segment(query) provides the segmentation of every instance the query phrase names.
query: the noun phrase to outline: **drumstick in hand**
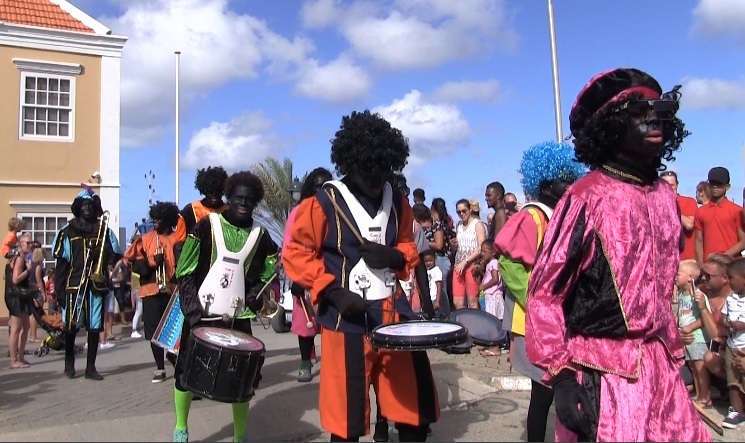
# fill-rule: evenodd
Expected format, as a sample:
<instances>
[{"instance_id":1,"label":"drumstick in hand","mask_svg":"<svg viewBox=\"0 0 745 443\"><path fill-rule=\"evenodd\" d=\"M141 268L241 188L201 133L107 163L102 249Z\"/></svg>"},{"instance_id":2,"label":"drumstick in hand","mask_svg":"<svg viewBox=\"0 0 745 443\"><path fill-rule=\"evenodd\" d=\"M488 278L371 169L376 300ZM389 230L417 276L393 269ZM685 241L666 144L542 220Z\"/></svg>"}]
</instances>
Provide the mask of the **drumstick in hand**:
<instances>
[{"instance_id":1,"label":"drumstick in hand","mask_svg":"<svg viewBox=\"0 0 745 443\"><path fill-rule=\"evenodd\" d=\"M310 321L308 312L305 305L304 300L304 293L303 295L299 297L302 309L305 315L306 321L306 327L310 329L313 328L313 323Z\"/></svg>"}]
</instances>

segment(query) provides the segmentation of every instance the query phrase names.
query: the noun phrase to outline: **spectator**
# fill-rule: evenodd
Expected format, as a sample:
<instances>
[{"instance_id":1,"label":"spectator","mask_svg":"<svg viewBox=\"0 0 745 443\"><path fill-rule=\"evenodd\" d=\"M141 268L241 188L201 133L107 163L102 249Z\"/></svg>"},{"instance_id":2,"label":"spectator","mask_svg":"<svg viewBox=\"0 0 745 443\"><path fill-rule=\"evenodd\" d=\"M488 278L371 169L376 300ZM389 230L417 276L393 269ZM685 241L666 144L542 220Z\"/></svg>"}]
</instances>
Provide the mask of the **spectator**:
<instances>
[{"instance_id":1,"label":"spectator","mask_svg":"<svg viewBox=\"0 0 745 443\"><path fill-rule=\"evenodd\" d=\"M467 199L460 199L456 205L456 210L460 219L456 228L457 248L455 252L455 263L453 271L453 302L456 309L466 307L478 309L479 282L475 281L471 272L471 267L480 260L480 246L486 238L486 230L483 222L473 215L471 204Z\"/></svg>"},{"instance_id":2,"label":"spectator","mask_svg":"<svg viewBox=\"0 0 745 443\"><path fill-rule=\"evenodd\" d=\"M0 249L0 253L6 258L10 258L14 256L17 251L18 233L20 232L23 225L23 220L16 217L11 217L8 222L8 232Z\"/></svg>"},{"instance_id":3,"label":"spectator","mask_svg":"<svg viewBox=\"0 0 745 443\"><path fill-rule=\"evenodd\" d=\"M487 187L485 193L485 200L489 209L494 209L494 214L493 221L489 226L489 230L486 237L493 242L498 232L504 225L507 219L507 215L503 201L505 194L504 186L498 182L491 182Z\"/></svg>"},{"instance_id":4,"label":"spectator","mask_svg":"<svg viewBox=\"0 0 745 443\"><path fill-rule=\"evenodd\" d=\"M707 181L701 181L696 188L696 199L698 205L704 205L710 202L711 196L711 189Z\"/></svg>"},{"instance_id":5,"label":"spectator","mask_svg":"<svg viewBox=\"0 0 745 443\"><path fill-rule=\"evenodd\" d=\"M441 315L447 317L450 311L452 280L452 261L453 255L451 246L456 235L452 227L452 220L447 211L446 202L440 197L433 199L431 207L431 213L433 221L432 228L426 231L428 238L430 249L434 250L436 257L436 264L443 276L442 298L440 311Z\"/></svg>"},{"instance_id":6,"label":"spectator","mask_svg":"<svg viewBox=\"0 0 745 443\"><path fill-rule=\"evenodd\" d=\"M426 199L424 190L420 188L416 188L413 192L413 198L414 204L424 204L424 203Z\"/></svg>"},{"instance_id":7,"label":"spectator","mask_svg":"<svg viewBox=\"0 0 745 443\"><path fill-rule=\"evenodd\" d=\"M440 318L442 314L441 311L443 287L443 276L441 271L436 264L436 256L433 250L426 250L420 254L421 259L422 259L427 270L430 297L434 308L436 317Z\"/></svg>"},{"instance_id":8,"label":"spectator","mask_svg":"<svg viewBox=\"0 0 745 443\"><path fill-rule=\"evenodd\" d=\"M732 408L722 423L722 427L734 429L745 423L745 372L743 362L745 355L745 260L735 260L727 268L726 274L733 292L727 298L722 310L722 325L728 329L727 347L725 351L725 369L730 398L730 404Z\"/></svg>"},{"instance_id":9,"label":"spectator","mask_svg":"<svg viewBox=\"0 0 745 443\"><path fill-rule=\"evenodd\" d=\"M495 255L495 250L493 241L487 239L481 245L481 256L483 269L483 273L479 287L479 291L484 294L485 306L485 311L499 319L502 320L504 315L504 306L503 283L499 270L499 263ZM480 354L483 357L500 356L501 352L500 346L497 346L484 348Z\"/></svg>"},{"instance_id":10,"label":"spectator","mask_svg":"<svg viewBox=\"0 0 745 443\"><path fill-rule=\"evenodd\" d=\"M684 237L684 247L680 254L680 260L695 259L695 245L694 222L695 214L698 207L695 199L689 197L683 196L678 193L678 179L677 174L673 171L665 171L660 174L662 179L671 185L676 195L676 200L680 213L680 221L682 226Z\"/></svg>"},{"instance_id":11,"label":"spectator","mask_svg":"<svg viewBox=\"0 0 745 443\"><path fill-rule=\"evenodd\" d=\"M704 366L704 359L707 349L703 328L701 309L694 299L695 287L695 281L700 277L700 270L694 259L681 261L676 278L676 286L679 290L678 295L678 326L682 334L693 334L694 338L692 343L685 345L685 359L692 371L696 393L696 402L703 407L711 407L710 384L710 375ZM705 297L705 310L711 309Z\"/></svg>"},{"instance_id":12,"label":"spectator","mask_svg":"<svg viewBox=\"0 0 745 443\"><path fill-rule=\"evenodd\" d=\"M12 287L29 289L30 263L25 262L25 257L29 250L31 239L30 234L26 233L18 237L18 254L9 259L5 271L5 301L10 315L9 324L9 347L10 369L29 368L30 364L24 359L29 327L30 301L18 296L11 296Z\"/></svg>"},{"instance_id":13,"label":"spectator","mask_svg":"<svg viewBox=\"0 0 745 443\"><path fill-rule=\"evenodd\" d=\"M504 199L503 199L507 217L508 218L515 213L520 210L519 204L516 195L513 193L509 192L505 194Z\"/></svg>"},{"instance_id":14,"label":"spectator","mask_svg":"<svg viewBox=\"0 0 745 443\"><path fill-rule=\"evenodd\" d=\"M745 246L745 233L743 229L743 218L742 207L733 203L727 199L726 194L730 187L730 178L728 170L722 167L716 167L709 170L708 181L711 188L711 200L696 211L694 224L695 234L695 257L698 263L702 264L711 253L723 253L732 257L739 257Z\"/></svg>"},{"instance_id":15,"label":"spectator","mask_svg":"<svg viewBox=\"0 0 745 443\"><path fill-rule=\"evenodd\" d=\"M41 245L37 243L33 248L26 261L30 263L29 274L29 285L36 290L33 302L34 308L40 312L43 312L43 308L46 298L46 290L43 278L44 274L44 263L46 256L45 252ZM34 315L29 315L29 333L28 342L33 343L37 343L40 341L37 336L38 324Z\"/></svg>"}]
</instances>

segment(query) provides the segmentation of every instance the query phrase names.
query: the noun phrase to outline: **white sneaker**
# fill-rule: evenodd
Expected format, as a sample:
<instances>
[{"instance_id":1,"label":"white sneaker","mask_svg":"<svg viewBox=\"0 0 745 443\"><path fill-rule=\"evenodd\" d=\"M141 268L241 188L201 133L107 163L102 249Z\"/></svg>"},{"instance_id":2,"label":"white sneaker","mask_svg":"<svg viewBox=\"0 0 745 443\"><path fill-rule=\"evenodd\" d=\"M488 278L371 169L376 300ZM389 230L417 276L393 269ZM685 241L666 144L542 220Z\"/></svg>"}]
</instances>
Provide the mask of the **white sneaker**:
<instances>
[{"instance_id":1,"label":"white sneaker","mask_svg":"<svg viewBox=\"0 0 745 443\"><path fill-rule=\"evenodd\" d=\"M100 344L100 349L103 350L112 348L116 346L114 343L110 342L105 342Z\"/></svg>"},{"instance_id":2,"label":"white sneaker","mask_svg":"<svg viewBox=\"0 0 745 443\"><path fill-rule=\"evenodd\" d=\"M143 337L143 335L137 331L136 330L131 333L131 338L136 338L138 339Z\"/></svg>"}]
</instances>

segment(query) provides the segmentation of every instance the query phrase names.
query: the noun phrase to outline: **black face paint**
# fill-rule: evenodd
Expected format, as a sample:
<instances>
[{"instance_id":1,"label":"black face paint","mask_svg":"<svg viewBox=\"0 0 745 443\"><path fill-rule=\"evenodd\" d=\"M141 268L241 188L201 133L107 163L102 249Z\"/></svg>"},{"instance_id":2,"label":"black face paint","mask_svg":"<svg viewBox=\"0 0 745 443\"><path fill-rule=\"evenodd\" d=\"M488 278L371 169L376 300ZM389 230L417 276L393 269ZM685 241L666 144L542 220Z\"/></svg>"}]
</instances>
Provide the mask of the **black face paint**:
<instances>
[{"instance_id":1,"label":"black face paint","mask_svg":"<svg viewBox=\"0 0 745 443\"><path fill-rule=\"evenodd\" d=\"M324 175L319 175L314 179L313 186L313 194L315 194L319 192L325 182L331 179L331 178Z\"/></svg>"},{"instance_id":2,"label":"black face paint","mask_svg":"<svg viewBox=\"0 0 745 443\"><path fill-rule=\"evenodd\" d=\"M353 174L351 178L353 182L360 190L364 194L369 197L374 198L379 197L382 193L384 188L385 182L384 178L378 177L364 177L358 174Z\"/></svg>"},{"instance_id":3,"label":"black face paint","mask_svg":"<svg viewBox=\"0 0 745 443\"><path fill-rule=\"evenodd\" d=\"M571 179L556 179L548 183L544 182L541 186L541 193L538 199L541 203L545 204L551 208L554 208L558 202L563 196L574 181Z\"/></svg>"},{"instance_id":4,"label":"black face paint","mask_svg":"<svg viewBox=\"0 0 745 443\"><path fill-rule=\"evenodd\" d=\"M234 188L232 193L228 200L229 207L227 211L227 215L230 222L238 226L243 226L248 222L252 220L252 214L256 205L256 198L252 189L244 185L239 185Z\"/></svg>"},{"instance_id":5,"label":"black face paint","mask_svg":"<svg viewBox=\"0 0 745 443\"><path fill-rule=\"evenodd\" d=\"M167 226L167 224L159 220L153 220L153 222L154 230L159 234L164 235L168 233L170 231L172 231L172 227Z\"/></svg>"},{"instance_id":6,"label":"black face paint","mask_svg":"<svg viewBox=\"0 0 745 443\"><path fill-rule=\"evenodd\" d=\"M662 156L663 152L664 140L662 130L662 123L653 108L648 106L633 111L629 109L629 123L624 142L621 147L621 152L630 158L641 157L642 163L649 163L650 160L657 160Z\"/></svg>"},{"instance_id":7,"label":"black face paint","mask_svg":"<svg viewBox=\"0 0 745 443\"><path fill-rule=\"evenodd\" d=\"M93 223L97 221L97 215L96 206L91 199L87 199L82 202L80 213L80 218L89 223Z\"/></svg>"}]
</instances>

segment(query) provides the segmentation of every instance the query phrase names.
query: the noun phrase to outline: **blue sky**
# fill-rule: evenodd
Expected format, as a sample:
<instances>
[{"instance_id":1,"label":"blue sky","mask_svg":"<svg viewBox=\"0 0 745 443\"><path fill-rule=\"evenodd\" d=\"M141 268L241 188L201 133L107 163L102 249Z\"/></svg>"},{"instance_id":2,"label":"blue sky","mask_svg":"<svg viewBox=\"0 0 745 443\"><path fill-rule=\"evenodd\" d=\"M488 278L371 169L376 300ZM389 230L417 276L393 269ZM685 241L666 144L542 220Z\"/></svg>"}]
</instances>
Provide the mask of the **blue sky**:
<instances>
[{"instance_id":1,"label":"blue sky","mask_svg":"<svg viewBox=\"0 0 745 443\"><path fill-rule=\"evenodd\" d=\"M155 173L155 199L175 201L174 146L175 50L181 50L180 206L199 197L193 186L195 169L220 164L230 171L244 169L268 156L292 158L298 175L317 166L330 167L329 142L345 114L367 108L381 113L410 139L412 157L406 171L411 188L424 187L428 201L439 195L452 207L458 198L483 199L484 185L497 179L522 199L517 170L522 152L533 144L555 138L555 128L547 5L545 0L258 1L191 0L71 0L120 35L129 36L122 62L121 225L128 229L147 212L147 172ZM650 73L667 89L683 84L681 116L691 133L669 168L679 172L681 194L690 195L712 166L728 166L732 179L731 199L742 204L745 133L745 2L737 0L632 0L612 2L590 0L554 1L564 135L568 135L568 113L578 91L596 72L616 67L635 67Z\"/></svg>"}]
</instances>

